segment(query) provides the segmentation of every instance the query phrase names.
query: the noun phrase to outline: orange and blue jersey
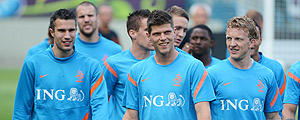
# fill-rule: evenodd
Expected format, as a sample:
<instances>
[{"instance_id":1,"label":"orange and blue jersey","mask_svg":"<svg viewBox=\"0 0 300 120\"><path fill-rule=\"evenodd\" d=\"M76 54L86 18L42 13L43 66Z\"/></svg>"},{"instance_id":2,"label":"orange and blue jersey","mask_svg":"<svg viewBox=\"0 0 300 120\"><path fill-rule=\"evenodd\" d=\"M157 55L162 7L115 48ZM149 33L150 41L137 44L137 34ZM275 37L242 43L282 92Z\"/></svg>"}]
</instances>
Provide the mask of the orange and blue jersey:
<instances>
[{"instance_id":1,"label":"orange and blue jersey","mask_svg":"<svg viewBox=\"0 0 300 120\"><path fill-rule=\"evenodd\" d=\"M107 109L108 103L106 83L102 73L100 63L87 55L76 51L70 56L65 58L57 58L51 49L53 45L50 45L49 49L35 54L25 59L20 76L17 88L13 113L13 120L19 120L17 119L27 120L31 119L36 120L43 120L50 119L57 120L68 119L77 120L84 119L82 120L93 119L108 119Z\"/></svg>"},{"instance_id":2,"label":"orange and blue jersey","mask_svg":"<svg viewBox=\"0 0 300 120\"><path fill-rule=\"evenodd\" d=\"M146 59L133 65L128 75L128 79L126 83L125 91L123 101L123 106L127 108L137 110L139 113L139 119L155 120L166 119L193 120L197 119L194 104L201 102L211 101L215 99L215 97L210 79L210 78L202 63L192 57L179 52L179 53L175 60L171 63L167 65L161 65L157 64L153 56Z\"/></svg>"},{"instance_id":3,"label":"orange and blue jersey","mask_svg":"<svg viewBox=\"0 0 300 120\"><path fill-rule=\"evenodd\" d=\"M81 33L78 33L76 37L75 44L77 50L85 53L91 56L99 61L102 66L103 66L104 61L109 57L116 54L121 52L122 50L121 46L110 40L104 37L99 33L99 37L100 37L99 41L95 42L86 42L80 39L79 34Z\"/></svg>"},{"instance_id":4,"label":"orange and blue jersey","mask_svg":"<svg viewBox=\"0 0 300 120\"><path fill-rule=\"evenodd\" d=\"M49 39L50 38L45 38L45 40L41 43L30 48L27 53L26 57L33 55L33 54L38 52L41 51L46 50L49 46L49 41L48 43Z\"/></svg>"},{"instance_id":5,"label":"orange and blue jersey","mask_svg":"<svg viewBox=\"0 0 300 120\"><path fill-rule=\"evenodd\" d=\"M280 95L279 89L272 71L264 66L254 61L251 68L247 69L240 69L233 66L228 59L226 59L213 66L208 68L208 72L211 78L212 83L215 91L216 99L215 101L211 102L211 112L213 120L230 120L238 118L240 120L265 120L265 113L277 112L283 109L282 101Z\"/></svg>"},{"instance_id":6,"label":"orange and blue jersey","mask_svg":"<svg viewBox=\"0 0 300 120\"><path fill-rule=\"evenodd\" d=\"M277 61L269 58L263 55L262 52L259 52L260 60L257 62L268 68L272 70L273 72L277 83L280 91L281 98L283 101L284 95L284 93L286 85L286 78L282 65Z\"/></svg>"},{"instance_id":7,"label":"orange and blue jersey","mask_svg":"<svg viewBox=\"0 0 300 120\"><path fill-rule=\"evenodd\" d=\"M108 95L112 95L109 105L110 109L112 109L111 113L109 113L110 117L111 120L121 120L124 115L126 111L126 108L122 107L122 101L125 88L125 86L127 79L127 75L129 71L133 64L134 64L141 61L141 60L135 58L131 52L130 49L127 50L113 56L109 57L104 63L103 69L103 74L106 80L108 92ZM110 103L112 99L113 103Z\"/></svg>"},{"instance_id":8,"label":"orange and blue jersey","mask_svg":"<svg viewBox=\"0 0 300 120\"><path fill-rule=\"evenodd\" d=\"M287 81L284 99L283 102L283 103L287 103L296 105L300 105L299 103L300 97L300 61L298 61L298 62L292 65L289 70L287 74ZM300 120L300 117L298 117L298 120ZM299 109L298 111L298 116L299 114Z\"/></svg>"}]
</instances>

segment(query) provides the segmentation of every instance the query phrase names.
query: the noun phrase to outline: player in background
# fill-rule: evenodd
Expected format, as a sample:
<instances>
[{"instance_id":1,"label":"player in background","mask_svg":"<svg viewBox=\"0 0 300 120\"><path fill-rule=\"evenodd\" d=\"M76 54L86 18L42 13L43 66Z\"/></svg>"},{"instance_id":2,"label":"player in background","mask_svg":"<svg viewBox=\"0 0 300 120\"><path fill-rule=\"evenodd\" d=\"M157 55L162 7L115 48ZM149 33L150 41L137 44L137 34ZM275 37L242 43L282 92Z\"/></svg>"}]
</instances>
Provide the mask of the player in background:
<instances>
[{"instance_id":1,"label":"player in background","mask_svg":"<svg viewBox=\"0 0 300 120\"><path fill-rule=\"evenodd\" d=\"M180 119L184 120L203 119L208 120L211 118L210 113L209 102L215 99L210 79L202 63L186 54L179 52L174 48L175 31L172 17L167 12L159 10L154 10L148 18L147 23L148 36L152 42L154 46L156 54L132 66L128 75L128 80L126 83L123 105L127 108L127 110L123 118L124 120L151 119Z\"/></svg>"},{"instance_id":2,"label":"player in background","mask_svg":"<svg viewBox=\"0 0 300 120\"><path fill-rule=\"evenodd\" d=\"M186 35L189 19L188 13L182 8L177 6L172 6L171 8L167 9L167 11L172 17L174 24L174 26L176 30L176 36L174 42L175 49L180 52L186 53L186 52L178 48L181 43Z\"/></svg>"},{"instance_id":3,"label":"player in background","mask_svg":"<svg viewBox=\"0 0 300 120\"><path fill-rule=\"evenodd\" d=\"M50 25L48 28L48 35L47 33L48 38L44 38L46 39L41 43L30 48L27 53L26 58L34 54L35 53L39 52L40 51L46 50L49 46L51 43L52 45L54 41L53 40L53 36L51 36L51 34L49 30Z\"/></svg>"},{"instance_id":4,"label":"player in background","mask_svg":"<svg viewBox=\"0 0 300 120\"><path fill-rule=\"evenodd\" d=\"M106 84L101 71L100 63L96 60L74 49L75 36L76 36L77 25L76 16L72 11L65 9L60 9L53 13L50 18L50 32L54 39L54 45L50 45L47 50L37 53L25 59L20 76L16 94L13 115L13 120L37 120L54 119L58 120L65 119L85 119L83 120L92 119L99 119L103 120L108 119L107 110L107 104L108 100L107 95Z\"/></svg>"},{"instance_id":5,"label":"player in background","mask_svg":"<svg viewBox=\"0 0 300 120\"><path fill-rule=\"evenodd\" d=\"M101 4L98 8L98 16L100 21L99 22L99 31L103 36L104 37L115 42L115 43L120 44L120 42L116 33L117 32L115 32L111 29L110 29L109 25L111 22L113 18L113 12L114 12L112 7L110 5L106 4Z\"/></svg>"},{"instance_id":6,"label":"player in background","mask_svg":"<svg viewBox=\"0 0 300 120\"><path fill-rule=\"evenodd\" d=\"M243 16L231 18L227 23L226 34L226 43L228 51L229 51L230 57L207 69L212 82L215 92L216 96L216 100L211 103L212 119L217 120L229 120L237 118L241 120L265 120L263 119L272 120L280 120L279 111L282 110L282 101L279 93L279 89L272 71L264 66L254 61L251 57L251 50L254 46L256 42L257 36L257 30L255 26L255 22L250 18Z\"/></svg>"},{"instance_id":7,"label":"player in background","mask_svg":"<svg viewBox=\"0 0 300 120\"><path fill-rule=\"evenodd\" d=\"M146 34L147 32L147 19L151 11L143 9L144 10L138 10L130 14L128 17L126 25L127 27L127 32L132 41L132 45L131 48L113 56L109 57L104 63L105 67L103 68L103 72L105 79L106 77L108 91L108 95L112 95L113 103L112 106L110 102L108 107L112 107L112 113L109 113L111 117L110 120L121 120L124 115L126 111L126 108L122 107L123 96L127 79L127 75L132 65L150 56L152 52L149 52L154 49L152 42L148 38Z\"/></svg>"},{"instance_id":8,"label":"player in background","mask_svg":"<svg viewBox=\"0 0 300 120\"><path fill-rule=\"evenodd\" d=\"M299 114L299 110L298 109L298 113L296 113L297 109L298 104L299 106L300 94L300 61L296 62L298 63L293 64L290 68L288 72L287 79L287 86L285 92L285 94L283 102L284 104L283 103L284 108L282 112L283 114L283 120L295 120L295 115L298 114L298 120L300 120Z\"/></svg>"},{"instance_id":9,"label":"player in background","mask_svg":"<svg viewBox=\"0 0 300 120\"><path fill-rule=\"evenodd\" d=\"M78 5L76 9L76 13L78 21L79 32L76 37L75 44L77 50L84 52L100 61L101 65L103 65L103 63L108 57L116 54L121 52L122 51L121 46L117 44L112 41L107 39L101 35L98 31L98 15L96 6L92 3L87 1L84 1Z\"/></svg>"},{"instance_id":10,"label":"player in background","mask_svg":"<svg viewBox=\"0 0 300 120\"><path fill-rule=\"evenodd\" d=\"M206 69L216 64L222 60L219 59L211 56L211 48L215 45L215 41L213 39L212 33L211 29L207 26L203 24L201 24L196 26L191 29L191 34L189 44L190 45L191 55L202 62L204 65Z\"/></svg>"},{"instance_id":11,"label":"player in background","mask_svg":"<svg viewBox=\"0 0 300 120\"><path fill-rule=\"evenodd\" d=\"M189 11L190 17L191 15L192 23L193 23L192 27L194 27L198 25L203 24L207 25L208 22L212 13L211 7L207 4L203 3L195 3L197 4L193 4L190 8ZM188 29L187 33L179 47L181 49L187 52L189 52L189 42L191 31L191 29Z\"/></svg>"},{"instance_id":12,"label":"player in background","mask_svg":"<svg viewBox=\"0 0 300 120\"><path fill-rule=\"evenodd\" d=\"M247 17L252 18L256 23L256 28L258 32L258 37L254 46L251 52L251 58L252 58L257 62L268 68L272 70L275 76L276 81L280 90L281 99L283 100L285 87L286 85L286 78L282 65L277 61L273 59L271 59L263 55L263 53L258 51L263 40L262 39L262 32L261 25L263 25L263 18L261 14L257 11L251 10L247 12Z\"/></svg>"}]
</instances>

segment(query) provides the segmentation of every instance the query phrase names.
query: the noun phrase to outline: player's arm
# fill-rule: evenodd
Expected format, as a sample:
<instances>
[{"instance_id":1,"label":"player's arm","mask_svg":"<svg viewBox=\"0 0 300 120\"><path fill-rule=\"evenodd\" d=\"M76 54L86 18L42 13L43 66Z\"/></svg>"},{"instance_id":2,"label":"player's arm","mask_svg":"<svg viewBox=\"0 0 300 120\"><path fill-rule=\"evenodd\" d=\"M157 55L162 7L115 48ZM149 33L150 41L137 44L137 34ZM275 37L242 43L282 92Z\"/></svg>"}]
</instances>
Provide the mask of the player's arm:
<instances>
[{"instance_id":1,"label":"player's arm","mask_svg":"<svg viewBox=\"0 0 300 120\"><path fill-rule=\"evenodd\" d=\"M284 107L282 114L283 116L283 120L295 120L295 114L297 107L297 105L293 104L286 103L283 105Z\"/></svg>"},{"instance_id":2,"label":"player's arm","mask_svg":"<svg viewBox=\"0 0 300 120\"><path fill-rule=\"evenodd\" d=\"M100 65L99 67L96 67L93 77L91 81L90 96L90 102L92 117L92 119L100 120L107 120L108 118L108 98L106 84L105 77L104 79L103 74L101 70L101 69Z\"/></svg>"},{"instance_id":3,"label":"player's arm","mask_svg":"<svg viewBox=\"0 0 300 120\"><path fill-rule=\"evenodd\" d=\"M112 96L113 90L118 80L118 76L116 70L114 66L110 61L109 59L106 59L104 62L103 68L102 69L104 77L106 81L108 96L108 100L110 97L111 94Z\"/></svg>"},{"instance_id":4,"label":"player's arm","mask_svg":"<svg viewBox=\"0 0 300 120\"><path fill-rule=\"evenodd\" d=\"M198 102L200 103L196 103L195 106L197 116L197 120L211 120L211 114L209 102Z\"/></svg>"},{"instance_id":5,"label":"player's arm","mask_svg":"<svg viewBox=\"0 0 300 120\"><path fill-rule=\"evenodd\" d=\"M272 112L270 113L265 113L266 120L281 120L281 117L279 116L279 112Z\"/></svg>"},{"instance_id":6,"label":"player's arm","mask_svg":"<svg viewBox=\"0 0 300 120\"><path fill-rule=\"evenodd\" d=\"M139 114L137 110L131 109L128 108L125 113L122 120L138 120L139 118L138 114Z\"/></svg>"},{"instance_id":7,"label":"player's arm","mask_svg":"<svg viewBox=\"0 0 300 120\"><path fill-rule=\"evenodd\" d=\"M32 119L31 116L33 110L34 100L34 76L30 70L29 64L25 62L22 68L20 75L19 81L16 92L14 107L13 114L13 120L28 120Z\"/></svg>"}]
</instances>

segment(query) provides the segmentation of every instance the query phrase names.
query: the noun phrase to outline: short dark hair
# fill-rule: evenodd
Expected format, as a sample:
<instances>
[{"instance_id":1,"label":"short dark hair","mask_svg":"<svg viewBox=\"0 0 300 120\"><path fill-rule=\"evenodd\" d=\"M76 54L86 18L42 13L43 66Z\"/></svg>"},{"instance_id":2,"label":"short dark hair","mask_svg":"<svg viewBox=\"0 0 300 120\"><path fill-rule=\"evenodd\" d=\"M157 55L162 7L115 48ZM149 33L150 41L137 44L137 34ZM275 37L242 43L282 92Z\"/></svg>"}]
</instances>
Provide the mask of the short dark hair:
<instances>
[{"instance_id":1,"label":"short dark hair","mask_svg":"<svg viewBox=\"0 0 300 120\"><path fill-rule=\"evenodd\" d=\"M212 33L211 29L207 26L203 24L199 24L201 25L198 25L192 28L191 33L192 35L192 31L193 33L194 29L199 28L206 30L209 34L209 36L211 39L212 41L214 39Z\"/></svg>"},{"instance_id":2,"label":"short dark hair","mask_svg":"<svg viewBox=\"0 0 300 120\"><path fill-rule=\"evenodd\" d=\"M240 16L238 17L234 17L230 19L227 23L227 28L225 29L231 28L235 28L240 29L247 33L248 34L248 38L251 40L252 39L257 39L258 37L256 27L254 20L248 17L244 16Z\"/></svg>"},{"instance_id":3,"label":"short dark hair","mask_svg":"<svg viewBox=\"0 0 300 120\"><path fill-rule=\"evenodd\" d=\"M174 28L174 24L172 18L172 16L168 13L162 10L155 10L151 12L148 18L147 23L147 30L150 35L152 30L152 28L150 27L154 26L166 24L170 24L173 30Z\"/></svg>"},{"instance_id":4,"label":"short dark hair","mask_svg":"<svg viewBox=\"0 0 300 120\"><path fill-rule=\"evenodd\" d=\"M76 27L77 25L77 21L75 13L73 11L66 9L60 9L56 11L51 15L50 19L50 23L49 28L51 28L54 32L55 28L55 22L57 19L68 20L74 20L75 22Z\"/></svg>"},{"instance_id":5,"label":"short dark hair","mask_svg":"<svg viewBox=\"0 0 300 120\"><path fill-rule=\"evenodd\" d=\"M171 16L175 15L186 18L189 22L189 17L187 12L182 8L175 5L171 7L172 8L167 9L167 11Z\"/></svg>"},{"instance_id":6,"label":"short dark hair","mask_svg":"<svg viewBox=\"0 0 300 120\"><path fill-rule=\"evenodd\" d=\"M77 12L77 8L82 5L86 6L90 5L93 6L95 11L96 15L98 14L98 9L92 2L86 1L84 1L80 3L76 8L76 12ZM77 13L76 14L77 16Z\"/></svg>"},{"instance_id":7,"label":"short dark hair","mask_svg":"<svg viewBox=\"0 0 300 120\"><path fill-rule=\"evenodd\" d=\"M145 19L149 17L150 13L151 12L147 9L140 9L142 10L138 10L131 13L129 15L127 18L128 18L126 23L127 31L127 32L130 37L129 32L131 30L133 30L138 32L141 24L141 20L145 18Z\"/></svg>"}]
</instances>

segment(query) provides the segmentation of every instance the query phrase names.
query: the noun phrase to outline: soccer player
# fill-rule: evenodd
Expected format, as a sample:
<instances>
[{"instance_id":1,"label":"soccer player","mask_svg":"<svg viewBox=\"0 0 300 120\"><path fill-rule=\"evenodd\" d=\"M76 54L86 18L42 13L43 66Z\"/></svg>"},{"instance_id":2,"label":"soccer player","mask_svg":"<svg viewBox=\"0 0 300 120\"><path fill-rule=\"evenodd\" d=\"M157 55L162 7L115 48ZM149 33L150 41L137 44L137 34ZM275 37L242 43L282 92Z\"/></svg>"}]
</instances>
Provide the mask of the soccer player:
<instances>
[{"instance_id":1,"label":"soccer player","mask_svg":"<svg viewBox=\"0 0 300 120\"><path fill-rule=\"evenodd\" d=\"M151 11L147 10L137 10L129 15L128 18L126 25L127 27L127 32L130 37L132 41L132 45L131 48L116 55L109 57L104 63L105 67L103 69L103 73L106 80L107 81L108 95L112 95L113 103L111 117L112 120L121 120L124 115L126 111L126 108L122 107L122 101L125 88L125 86L127 79L127 75L132 65L150 56L152 52L149 52L154 49L152 43L148 38L146 34L147 32L147 19Z\"/></svg>"},{"instance_id":2,"label":"soccer player","mask_svg":"<svg viewBox=\"0 0 300 120\"><path fill-rule=\"evenodd\" d=\"M101 34L106 38L113 41L118 44L120 44L117 34L112 30L109 27L109 23L110 25L112 18L113 20L113 9L110 5L106 4L103 4L99 6L98 10L98 14L99 20L100 20L98 29Z\"/></svg>"},{"instance_id":3,"label":"soccer player","mask_svg":"<svg viewBox=\"0 0 300 120\"><path fill-rule=\"evenodd\" d=\"M174 45L176 49L177 51L178 49L178 47L182 41L186 34L187 29L188 25L189 19L188 15L186 11L180 7L176 6L172 6L172 7L167 10L167 11L172 17L174 24L174 26L176 30L176 36L174 41Z\"/></svg>"},{"instance_id":4,"label":"soccer player","mask_svg":"<svg viewBox=\"0 0 300 120\"><path fill-rule=\"evenodd\" d=\"M269 57L264 56L262 52L259 52L259 49L262 42L262 30L260 24L262 25L263 24L263 20L262 16L259 12L252 10L251 10L247 13L247 17L252 18L255 22L258 35L258 37L256 40L256 42L251 52L251 58L252 58L257 62L268 68L272 70L275 76L276 81L280 90L281 99L283 100L285 87L286 85L286 78L282 65L277 61L273 59L267 58Z\"/></svg>"},{"instance_id":5,"label":"soccer player","mask_svg":"<svg viewBox=\"0 0 300 120\"><path fill-rule=\"evenodd\" d=\"M201 24L196 26L191 29L190 43L191 51L192 56L201 61L204 65L206 69L211 66L216 64L221 61L220 59L213 57L209 54L211 54L211 48L214 46L215 42L213 39L212 33L211 29L207 26L203 24Z\"/></svg>"},{"instance_id":6,"label":"soccer player","mask_svg":"<svg viewBox=\"0 0 300 120\"><path fill-rule=\"evenodd\" d=\"M100 63L96 60L74 49L74 41L76 34L76 16L72 11L65 9L60 9L53 13L50 18L50 32L54 39L54 45L50 45L47 50L37 53L25 59L20 76L19 82L17 87L13 115L13 119L28 120L37 120L54 119L58 120L65 119L75 120L82 119L107 119L107 104L108 100L107 95L106 84L101 71Z\"/></svg>"},{"instance_id":7,"label":"soccer player","mask_svg":"<svg viewBox=\"0 0 300 120\"><path fill-rule=\"evenodd\" d=\"M283 120L295 120L295 114L297 110L297 106L299 105L300 95L300 61L296 62L298 63L293 64L290 68L288 72L287 81L287 86L285 92L284 100L283 101L284 105L283 114ZM298 111L298 120L300 120L299 113Z\"/></svg>"},{"instance_id":8,"label":"soccer player","mask_svg":"<svg viewBox=\"0 0 300 120\"><path fill-rule=\"evenodd\" d=\"M75 42L76 49L85 53L95 58L103 65L105 59L122 51L121 46L106 38L101 35L98 31L98 21L97 10L96 6L92 3L87 1L84 1L78 5L76 9L76 13L78 21L78 24L80 32L77 34Z\"/></svg>"},{"instance_id":9,"label":"soccer player","mask_svg":"<svg viewBox=\"0 0 300 120\"><path fill-rule=\"evenodd\" d=\"M34 54L35 53L39 52L40 51L45 50L50 46L48 45L53 44L53 36L51 36L51 34L49 30L49 27L48 30L48 35L47 33L48 38L44 38L46 39L41 43L32 47L28 50L26 58L27 57L28 57Z\"/></svg>"},{"instance_id":10,"label":"soccer player","mask_svg":"<svg viewBox=\"0 0 300 120\"><path fill-rule=\"evenodd\" d=\"M131 119L135 120L140 119L178 119L183 120L200 119L210 119L210 113L209 102L215 99L210 79L202 63L190 56L182 53L175 50L174 45L175 33L172 18L167 12L159 10L154 10L147 19L147 34L154 46L155 50L155 55L133 65L130 70L126 84L123 103L127 110L123 118L124 120Z\"/></svg>"},{"instance_id":11,"label":"soccer player","mask_svg":"<svg viewBox=\"0 0 300 120\"><path fill-rule=\"evenodd\" d=\"M237 118L240 120L265 120L263 119L272 120L279 120L281 119L278 112L282 109L282 101L279 94L279 89L276 82L273 72L269 69L262 65L256 62L250 57L251 51L255 44L257 37L257 32L254 21L250 18L244 16L240 17L234 17L230 19L227 23L226 34L226 42L227 48L230 54L230 57L207 69L212 82L215 91L216 99L215 101L211 102L212 119L217 120L231 120Z\"/></svg>"}]
</instances>

